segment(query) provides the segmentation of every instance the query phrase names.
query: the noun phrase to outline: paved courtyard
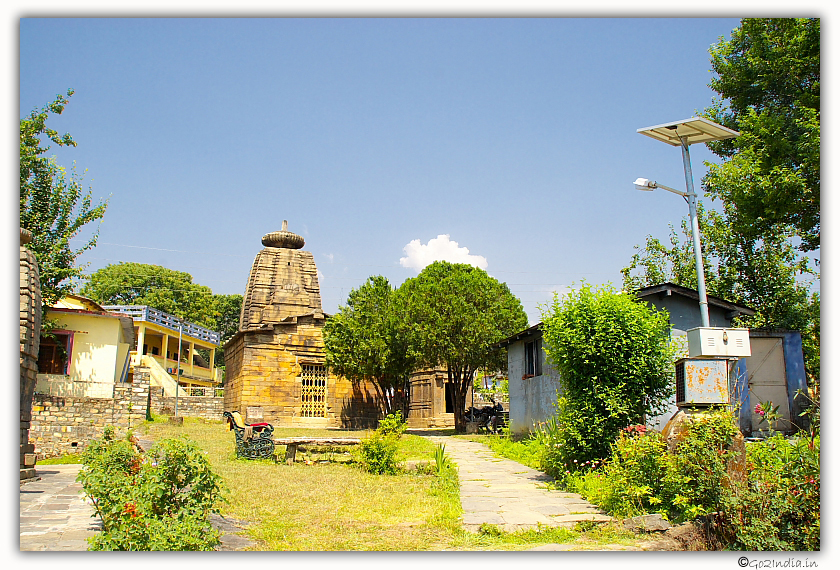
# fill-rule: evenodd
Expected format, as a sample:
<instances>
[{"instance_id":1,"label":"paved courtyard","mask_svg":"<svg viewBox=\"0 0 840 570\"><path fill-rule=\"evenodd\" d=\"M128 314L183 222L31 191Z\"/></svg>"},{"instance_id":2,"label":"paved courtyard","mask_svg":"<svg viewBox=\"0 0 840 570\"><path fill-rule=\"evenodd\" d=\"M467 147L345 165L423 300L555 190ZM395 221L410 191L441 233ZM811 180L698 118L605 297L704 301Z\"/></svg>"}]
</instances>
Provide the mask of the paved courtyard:
<instances>
[{"instance_id":1,"label":"paved courtyard","mask_svg":"<svg viewBox=\"0 0 840 570\"><path fill-rule=\"evenodd\" d=\"M545 484L552 479L541 472L511 460L499 458L485 445L457 438L430 436L430 441L446 444L446 452L458 466L464 528L474 532L484 523L492 524L508 532L541 526L555 527L562 526L570 527L581 521L606 521L613 520L577 494L547 489Z\"/></svg>"},{"instance_id":2,"label":"paved courtyard","mask_svg":"<svg viewBox=\"0 0 840 570\"><path fill-rule=\"evenodd\" d=\"M94 512L93 506L85 500L81 484L74 481L83 466L77 464L67 465L47 465L36 467L36 473L42 479L20 485L20 551L86 551L88 546L87 539L102 528L101 518L92 516ZM253 545L253 541L240 534L248 526L246 522L212 513L210 520L214 527L221 531L221 543L216 549L223 551L241 550ZM154 442L141 438L140 445L148 450Z\"/></svg>"},{"instance_id":3,"label":"paved courtyard","mask_svg":"<svg viewBox=\"0 0 840 570\"><path fill-rule=\"evenodd\" d=\"M101 528L101 519L92 517L94 511L92 506L85 501L81 485L74 480L81 469L81 465L48 465L41 467L36 467L36 471L41 480L27 483L20 486L20 551L85 551L88 545L85 540Z\"/></svg>"}]
</instances>

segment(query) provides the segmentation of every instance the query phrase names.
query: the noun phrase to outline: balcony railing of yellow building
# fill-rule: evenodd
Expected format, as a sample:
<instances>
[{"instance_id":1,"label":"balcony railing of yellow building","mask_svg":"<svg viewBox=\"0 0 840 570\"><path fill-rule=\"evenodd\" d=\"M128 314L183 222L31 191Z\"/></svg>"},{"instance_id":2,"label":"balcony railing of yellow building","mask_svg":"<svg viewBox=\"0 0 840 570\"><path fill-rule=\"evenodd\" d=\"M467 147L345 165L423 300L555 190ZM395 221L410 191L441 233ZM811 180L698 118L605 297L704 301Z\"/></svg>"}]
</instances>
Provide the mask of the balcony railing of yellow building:
<instances>
[{"instance_id":1,"label":"balcony railing of yellow building","mask_svg":"<svg viewBox=\"0 0 840 570\"><path fill-rule=\"evenodd\" d=\"M134 321L144 321L155 324L169 329L178 333L181 321L178 317L148 306L128 305L108 305L102 307L107 311L131 316ZM212 331L204 327L185 321L183 321L183 334L214 344L218 346L221 340L221 336L219 332Z\"/></svg>"}]
</instances>

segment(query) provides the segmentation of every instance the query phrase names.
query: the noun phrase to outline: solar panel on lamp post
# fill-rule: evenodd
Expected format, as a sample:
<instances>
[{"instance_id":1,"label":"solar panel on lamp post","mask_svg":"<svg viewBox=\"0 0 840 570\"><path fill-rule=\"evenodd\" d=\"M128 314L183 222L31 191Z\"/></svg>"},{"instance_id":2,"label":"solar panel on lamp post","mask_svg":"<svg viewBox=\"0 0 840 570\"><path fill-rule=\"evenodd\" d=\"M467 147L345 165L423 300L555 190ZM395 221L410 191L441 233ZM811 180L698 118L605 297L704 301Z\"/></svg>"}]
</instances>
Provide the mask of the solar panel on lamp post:
<instances>
[{"instance_id":1,"label":"solar panel on lamp post","mask_svg":"<svg viewBox=\"0 0 840 570\"><path fill-rule=\"evenodd\" d=\"M636 179L635 184L637 189L651 191L655 188L661 188L683 196L688 204L698 284L698 290L702 327L710 327L700 237L696 209L696 195L694 189L689 150L691 144L702 143L738 137L740 133L701 117L693 117L688 119L637 129L637 132L670 145L681 146L686 183L686 192L682 192L642 178Z\"/></svg>"}]
</instances>

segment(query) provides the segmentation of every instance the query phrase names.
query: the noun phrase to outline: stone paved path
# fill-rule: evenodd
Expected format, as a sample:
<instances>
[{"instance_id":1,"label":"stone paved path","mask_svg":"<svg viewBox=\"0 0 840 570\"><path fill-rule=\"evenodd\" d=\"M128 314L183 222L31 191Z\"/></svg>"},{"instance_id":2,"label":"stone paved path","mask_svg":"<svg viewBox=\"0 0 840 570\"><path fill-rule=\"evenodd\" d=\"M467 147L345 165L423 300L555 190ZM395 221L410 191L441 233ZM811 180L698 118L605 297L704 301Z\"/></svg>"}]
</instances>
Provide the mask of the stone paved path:
<instances>
[{"instance_id":1,"label":"stone paved path","mask_svg":"<svg viewBox=\"0 0 840 570\"><path fill-rule=\"evenodd\" d=\"M41 479L20 485L20 551L86 551L88 546L86 539L102 529L101 518L93 517L94 509L85 499L81 484L75 481L82 464L36 466L36 473ZM247 528L248 522L212 514L210 520L214 527L221 531L221 543L215 550L226 551L241 550L254 545L254 541L240 534ZM150 438L139 438L142 449L148 450L154 443Z\"/></svg>"},{"instance_id":2,"label":"stone paved path","mask_svg":"<svg viewBox=\"0 0 840 570\"><path fill-rule=\"evenodd\" d=\"M94 513L93 507L85 501L81 485L75 481L82 465L48 465L36 468L36 473L42 480L21 484L20 489L20 551L83 551L87 549L86 538L92 535L101 528L101 519L90 516Z\"/></svg>"},{"instance_id":3,"label":"stone paved path","mask_svg":"<svg viewBox=\"0 0 840 570\"><path fill-rule=\"evenodd\" d=\"M484 523L493 524L508 532L539 526L573 526L580 521L611 521L611 517L604 514L577 494L545 489L545 483L552 479L541 472L511 460L498 457L484 444L451 437L429 436L430 441L446 444L446 453L458 465L464 528L474 532Z\"/></svg>"}]
</instances>

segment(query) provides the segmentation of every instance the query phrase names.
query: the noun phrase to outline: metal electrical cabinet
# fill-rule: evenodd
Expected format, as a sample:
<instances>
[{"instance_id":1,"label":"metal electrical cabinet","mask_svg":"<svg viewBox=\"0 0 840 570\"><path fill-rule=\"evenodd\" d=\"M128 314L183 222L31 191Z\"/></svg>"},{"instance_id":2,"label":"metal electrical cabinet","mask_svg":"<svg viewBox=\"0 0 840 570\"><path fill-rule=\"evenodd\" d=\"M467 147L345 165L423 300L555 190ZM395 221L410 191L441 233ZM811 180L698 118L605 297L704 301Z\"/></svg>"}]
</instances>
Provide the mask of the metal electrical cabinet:
<instances>
[{"instance_id":1,"label":"metal electrical cabinet","mask_svg":"<svg viewBox=\"0 0 840 570\"><path fill-rule=\"evenodd\" d=\"M745 328L728 328L698 327L687 330L689 356L693 358L698 357L718 357L741 358L751 356L749 330Z\"/></svg>"},{"instance_id":2,"label":"metal electrical cabinet","mask_svg":"<svg viewBox=\"0 0 840 570\"><path fill-rule=\"evenodd\" d=\"M718 359L701 359L689 358L678 360L676 364L676 400L677 406L724 404L730 404L729 375L730 368L728 360Z\"/></svg>"}]
</instances>

